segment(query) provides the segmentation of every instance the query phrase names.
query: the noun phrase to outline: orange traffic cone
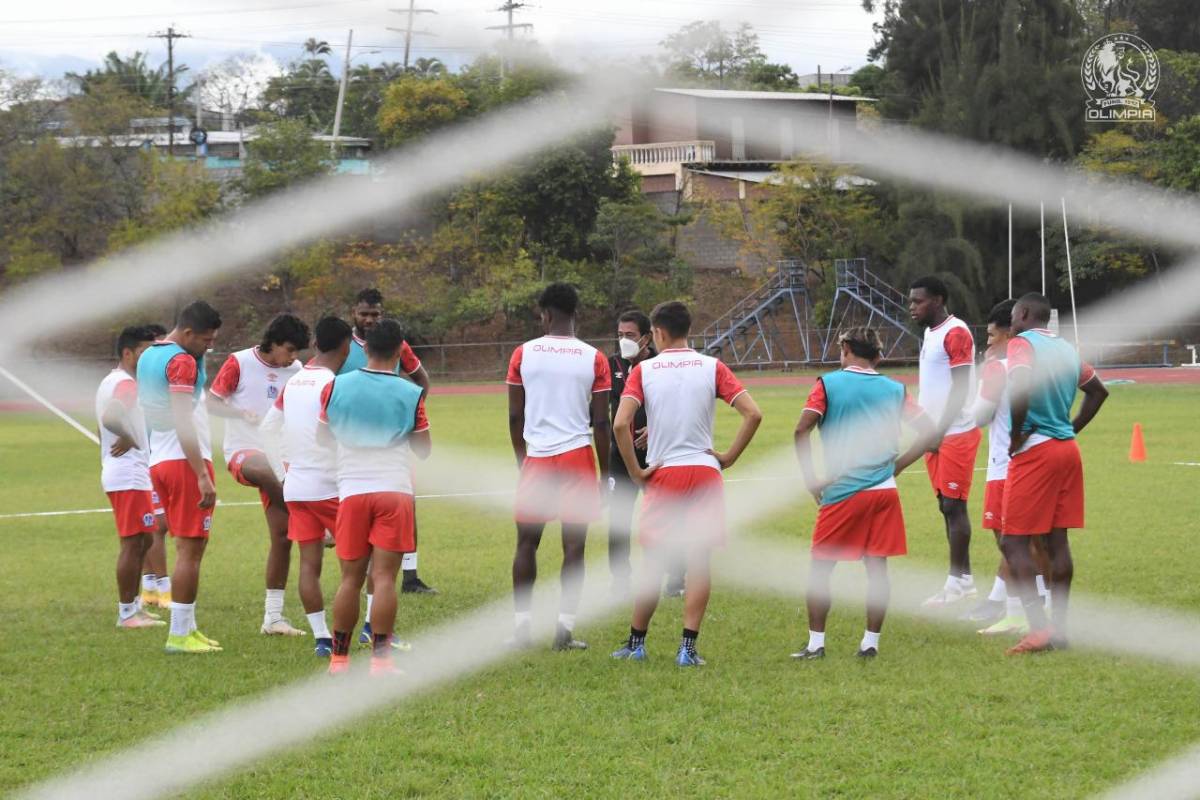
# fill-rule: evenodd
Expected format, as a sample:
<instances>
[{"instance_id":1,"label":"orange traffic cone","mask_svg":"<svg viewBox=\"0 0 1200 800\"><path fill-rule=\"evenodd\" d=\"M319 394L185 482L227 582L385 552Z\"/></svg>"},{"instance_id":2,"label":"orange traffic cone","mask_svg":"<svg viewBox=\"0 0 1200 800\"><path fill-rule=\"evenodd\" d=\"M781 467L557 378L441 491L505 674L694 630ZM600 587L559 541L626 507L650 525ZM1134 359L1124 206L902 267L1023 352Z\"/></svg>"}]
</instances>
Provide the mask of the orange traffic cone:
<instances>
[{"instance_id":1,"label":"orange traffic cone","mask_svg":"<svg viewBox=\"0 0 1200 800\"><path fill-rule=\"evenodd\" d=\"M1129 460L1134 463L1143 463L1147 460L1146 451L1141 423L1134 423L1129 454Z\"/></svg>"}]
</instances>

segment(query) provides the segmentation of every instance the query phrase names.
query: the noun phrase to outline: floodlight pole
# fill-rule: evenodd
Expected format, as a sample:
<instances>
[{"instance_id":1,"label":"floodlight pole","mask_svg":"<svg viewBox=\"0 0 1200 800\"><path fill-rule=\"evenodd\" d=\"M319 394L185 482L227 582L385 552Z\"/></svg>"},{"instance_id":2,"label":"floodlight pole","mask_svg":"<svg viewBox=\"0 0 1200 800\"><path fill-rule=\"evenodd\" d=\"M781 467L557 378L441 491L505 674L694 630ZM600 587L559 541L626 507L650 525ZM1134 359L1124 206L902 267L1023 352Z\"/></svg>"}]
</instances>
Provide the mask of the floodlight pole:
<instances>
[{"instance_id":1,"label":"floodlight pole","mask_svg":"<svg viewBox=\"0 0 1200 800\"><path fill-rule=\"evenodd\" d=\"M1062 197L1062 208L1064 228L1064 238L1066 250L1069 288L1074 330L1077 350L1081 348L1079 333L1079 326L1076 306L1072 267L1065 197Z\"/></svg>"}]
</instances>

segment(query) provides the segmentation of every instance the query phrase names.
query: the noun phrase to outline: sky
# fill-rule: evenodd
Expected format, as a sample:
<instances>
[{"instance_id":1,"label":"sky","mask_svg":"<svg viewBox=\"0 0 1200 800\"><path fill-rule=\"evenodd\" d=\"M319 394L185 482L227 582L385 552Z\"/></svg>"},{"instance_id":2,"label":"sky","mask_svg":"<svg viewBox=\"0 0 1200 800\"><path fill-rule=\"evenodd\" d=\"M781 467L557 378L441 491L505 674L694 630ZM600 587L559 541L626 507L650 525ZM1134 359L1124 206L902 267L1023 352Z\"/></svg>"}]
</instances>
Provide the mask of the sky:
<instances>
[{"instance_id":1,"label":"sky","mask_svg":"<svg viewBox=\"0 0 1200 800\"><path fill-rule=\"evenodd\" d=\"M102 3L79 0L41 0L35 3L0 2L0 70L56 78L67 70L82 71L97 64L107 52L149 51L151 65L165 61L165 41L148 37L171 26L192 37L176 41L176 57L195 73L234 53L261 53L283 64L296 58L308 36L326 40L335 47L334 62L343 57L348 28L354 30L354 64L402 60L403 35L387 28L403 28L407 15L388 10L407 7L407 0L108 0ZM771 60L787 63L800 74L851 70L864 65L873 39L871 15L863 11L859 0L533 0L514 17L516 22L533 24L532 37L560 60L611 61L654 54L662 38L694 19L717 19L732 26L748 21L758 31L762 48ZM455 68L491 47L502 33L484 28L505 23L504 14L495 10L502 0L418 0L416 6L438 12L418 15L415 27L436 34L414 37L413 58L435 56Z\"/></svg>"}]
</instances>

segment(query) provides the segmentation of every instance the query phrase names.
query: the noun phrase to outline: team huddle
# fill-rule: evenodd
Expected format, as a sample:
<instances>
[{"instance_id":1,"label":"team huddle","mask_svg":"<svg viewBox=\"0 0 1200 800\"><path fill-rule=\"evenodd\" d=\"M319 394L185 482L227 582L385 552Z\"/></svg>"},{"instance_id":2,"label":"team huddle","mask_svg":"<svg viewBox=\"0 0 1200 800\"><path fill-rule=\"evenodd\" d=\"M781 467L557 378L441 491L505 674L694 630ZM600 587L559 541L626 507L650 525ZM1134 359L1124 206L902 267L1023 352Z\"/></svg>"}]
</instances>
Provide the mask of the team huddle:
<instances>
[{"instance_id":1,"label":"team huddle","mask_svg":"<svg viewBox=\"0 0 1200 800\"><path fill-rule=\"evenodd\" d=\"M235 481L259 489L268 535L262 634L304 636L282 615L293 542L299 549L298 592L316 648L334 674L348 670L352 639L371 646L371 674L394 674L393 655L410 647L395 634L398 592L434 593L417 575L417 520L412 464L433 450L426 404L430 380L396 320L385 319L378 290L359 292L351 323L329 315L310 328L289 313L272 320L258 345L229 355L208 389L204 362L221 326L220 314L201 300L184 307L172 331L152 326L126 328L118 339L119 364L100 385L95 405L101 433L102 484L110 499L121 544L117 560L118 628L168 627L166 653L218 653L222 646L196 627L196 597L216 499L208 414L224 417L223 457ZM976 387L975 348L969 327L946 311L947 288L933 277L912 284L911 315L925 327L917 401L901 383L879 373L881 341L871 328L850 329L840 337L841 369L818 378L799 417L794 439L802 480L820 506L813 536L808 602L809 639L797 660L824 658L831 572L838 561L863 561L867 572L867 625L857 655L876 657L889 594L887 559L906 554L906 532L895 476L923 457L946 525L951 564L945 586L925 604L948 607L977 597L969 559L970 521L966 511L982 424L991 426L983 527L995 532L1002 560L991 594L964 616L986 624L981 633L1023 633L1013 654L1064 647L1072 571L1067 529L1083 527L1083 471L1075 438L1108 396L1102 382L1069 345L1049 331L1050 305L1040 294L1002 303L988 317L988 352ZM674 662L683 667L702 665L696 644L710 595L710 554L726 541L723 473L734 465L756 435L763 413L725 363L689 348L690 312L679 301L620 316L617 353L608 357L575 336L578 295L572 286L556 282L538 298L545 335L515 349L507 373L510 437L519 472L514 509L517 538L513 562L514 646L530 645L538 547L548 522L562 524L561 603L552 647L562 651L588 648L575 634L588 528L610 507L609 558L615 593L634 593L630 633L613 658L644 660L648 629L668 577L668 594L683 594L683 631ZM742 421L728 449L717 450L712 437L716 399L731 405ZM320 582L325 550L333 547L342 570L329 627ZM635 581L628 556L634 504L641 492L638 534L644 558ZM165 535L176 541L174 570L167 575ZM1074 419L1070 415L1078 388L1085 398ZM820 432L820 469L810 434ZM315 354L303 365L297 355L312 345ZM367 615L358 630L364 586ZM169 623L150 609L170 609Z\"/></svg>"}]
</instances>

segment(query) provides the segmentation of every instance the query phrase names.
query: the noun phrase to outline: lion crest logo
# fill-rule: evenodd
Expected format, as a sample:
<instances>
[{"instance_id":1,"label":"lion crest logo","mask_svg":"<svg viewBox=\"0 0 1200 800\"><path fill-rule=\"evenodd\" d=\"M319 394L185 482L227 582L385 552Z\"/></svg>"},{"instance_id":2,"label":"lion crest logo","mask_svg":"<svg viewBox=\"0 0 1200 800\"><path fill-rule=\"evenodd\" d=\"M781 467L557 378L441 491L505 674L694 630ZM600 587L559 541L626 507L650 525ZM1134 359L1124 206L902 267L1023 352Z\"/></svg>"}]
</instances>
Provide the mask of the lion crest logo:
<instances>
[{"instance_id":1,"label":"lion crest logo","mask_svg":"<svg viewBox=\"0 0 1200 800\"><path fill-rule=\"evenodd\" d=\"M1152 97L1160 81L1160 64L1154 51L1142 38L1126 33L1116 33L1104 36L1091 45L1084 57L1081 72L1082 82L1089 96L1086 106L1086 120L1092 122L1132 121L1151 122L1155 119L1155 105Z\"/></svg>"}]
</instances>

